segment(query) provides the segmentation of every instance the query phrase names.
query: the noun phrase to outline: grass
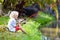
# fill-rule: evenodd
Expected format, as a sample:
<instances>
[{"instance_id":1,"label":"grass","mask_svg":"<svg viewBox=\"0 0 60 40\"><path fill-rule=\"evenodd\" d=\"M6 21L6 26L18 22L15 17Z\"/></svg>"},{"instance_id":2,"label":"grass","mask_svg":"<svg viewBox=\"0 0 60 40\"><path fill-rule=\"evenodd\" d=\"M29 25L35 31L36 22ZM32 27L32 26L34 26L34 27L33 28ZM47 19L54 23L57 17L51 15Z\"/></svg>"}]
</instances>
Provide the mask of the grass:
<instances>
[{"instance_id":1,"label":"grass","mask_svg":"<svg viewBox=\"0 0 60 40\"><path fill-rule=\"evenodd\" d=\"M22 27L27 34L24 34L21 32L14 33L6 31L2 32L0 32L0 40L42 40L41 36L41 32L39 32L37 28L38 28L39 25L45 23L46 22L50 22L55 19L54 18L54 17L51 16L43 13L44 12L40 12L39 17L38 15L36 19L32 19L28 20L28 22L27 23L22 25ZM0 25L4 25L6 22L6 25L9 19L9 17L0 17Z\"/></svg>"},{"instance_id":2,"label":"grass","mask_svg":"<svg viewBox=\"0 0 60 40\"><path fill-rule=\"evenodd\" d=\"M57 19L54 19L56 18L51 15L47 13L39 12L40 14L34 19L32 19L40 24L40 26L44 26Z\"/></svg>"},{"instance_id":3,"label":"grass","mask_svg":"<svg viewBox=\"0 0 60 40\"><path fill-rule=\"evenodd\" d=\"M0 25L4 24L8 24L7 23L9 19L9 17L2 16L4 17L0 17Z\"/></svg>"}]
</instances>

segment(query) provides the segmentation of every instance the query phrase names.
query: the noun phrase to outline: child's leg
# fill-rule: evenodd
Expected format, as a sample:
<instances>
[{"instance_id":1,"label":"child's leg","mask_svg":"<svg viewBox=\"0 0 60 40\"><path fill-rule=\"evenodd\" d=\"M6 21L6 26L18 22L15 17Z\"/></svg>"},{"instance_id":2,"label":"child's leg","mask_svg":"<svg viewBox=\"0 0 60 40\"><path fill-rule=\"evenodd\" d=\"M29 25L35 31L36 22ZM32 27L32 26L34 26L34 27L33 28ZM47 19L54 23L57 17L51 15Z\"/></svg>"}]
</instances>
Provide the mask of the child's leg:
<instances>
[{"instance_id":1,"label":"child's leg","mask_svg":"<svg viewBox=\"0 0 60 40\"><path fill-rule=\"evenodd\" d=\"M21 30L22 32L26 34L27 33L23 31L23 29L18 26L15 27L16 31Z\"/></svg>"},{"instance_id":2,"label":"child's leg","mask_svg":"<svg viewBox=\"0 0 60 40\"><path fill-rule=\"evenodd\" d=\"M25 34L27 33L21 28L20 30Z\"/></svg>"},{"instance_id":3,"label":"child's leg","mask_svg":"<svg viewBox=\"0 0 60 40\"><path fill-rule=\"evenodd\" d=\"M20 28L21 27L17 26L15 28L16 31L20 30Z\"/></svg>"}]
</instances>

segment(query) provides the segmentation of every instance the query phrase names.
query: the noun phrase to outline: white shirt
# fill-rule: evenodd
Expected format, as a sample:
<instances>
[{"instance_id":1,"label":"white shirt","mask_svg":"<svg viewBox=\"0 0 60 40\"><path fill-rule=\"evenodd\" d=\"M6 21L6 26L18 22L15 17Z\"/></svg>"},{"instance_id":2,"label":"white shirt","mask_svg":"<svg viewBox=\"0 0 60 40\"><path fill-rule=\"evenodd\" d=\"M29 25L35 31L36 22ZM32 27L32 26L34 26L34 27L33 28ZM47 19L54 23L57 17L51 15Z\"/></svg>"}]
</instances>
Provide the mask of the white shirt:
<instances>
[{"instance_id":1,"label":"white shirt","mask_svg":"<svg viewBox=\"0 0 60 40\"><path fill-rule=\"evenodd\" d=\"M15 32L16 31L14 27L16 26L16 20L13 18L11 18L8 23L8 27L10 31Z\"/></svg>"}]
</instances>

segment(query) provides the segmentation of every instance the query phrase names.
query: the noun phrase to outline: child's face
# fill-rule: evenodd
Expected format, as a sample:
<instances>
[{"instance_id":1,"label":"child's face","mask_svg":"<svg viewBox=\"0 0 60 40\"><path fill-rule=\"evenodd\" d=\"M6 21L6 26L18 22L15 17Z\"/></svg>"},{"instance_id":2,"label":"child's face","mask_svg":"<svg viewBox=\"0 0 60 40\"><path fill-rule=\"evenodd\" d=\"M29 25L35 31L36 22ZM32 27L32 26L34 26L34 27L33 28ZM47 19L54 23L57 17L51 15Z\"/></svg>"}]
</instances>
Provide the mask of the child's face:
<instances>
[{"instance_id":1,"label":"child's face","mask_svg":"<svg viewBox=\"0 0 60 40\"><path fill-rule=\"evenodd\" d=\"M18 17L18 15L14 15L14 18L17 19Z\"/></svg>"}]
</instances>

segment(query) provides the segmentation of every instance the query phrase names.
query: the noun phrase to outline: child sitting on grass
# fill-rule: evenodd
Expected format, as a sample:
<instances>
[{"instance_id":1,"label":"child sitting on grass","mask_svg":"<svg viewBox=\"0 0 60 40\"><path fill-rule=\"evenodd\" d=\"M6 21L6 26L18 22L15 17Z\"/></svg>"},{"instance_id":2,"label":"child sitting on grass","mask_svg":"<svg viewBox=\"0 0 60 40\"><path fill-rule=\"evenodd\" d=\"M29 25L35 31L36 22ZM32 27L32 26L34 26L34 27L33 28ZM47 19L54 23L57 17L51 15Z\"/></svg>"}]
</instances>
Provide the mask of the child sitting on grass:
<instances>
[{"instance_id":1,"label":"child sitting on grass","mask_svg":"<svg viewBox=\"0 0 60 40\"><path fill-rule=\"evenodd\" d=\"M18 32L16 31L20 30L24 33L26 33L22 30L21 25L16 24L17 22L16 21L18 17L19 13L16 11L12 11L9 17L10 17L8 24L8 27L9 31L14 32ZM20 27L19 28L19 26L20 26Z\"/></svg>"}]
</instances>

